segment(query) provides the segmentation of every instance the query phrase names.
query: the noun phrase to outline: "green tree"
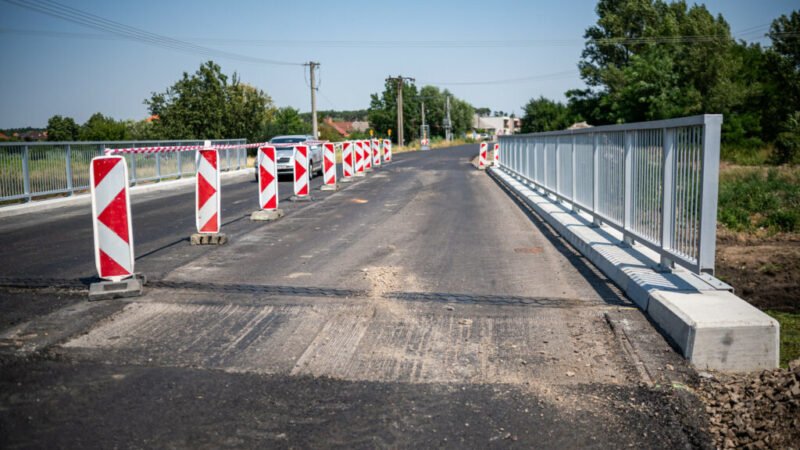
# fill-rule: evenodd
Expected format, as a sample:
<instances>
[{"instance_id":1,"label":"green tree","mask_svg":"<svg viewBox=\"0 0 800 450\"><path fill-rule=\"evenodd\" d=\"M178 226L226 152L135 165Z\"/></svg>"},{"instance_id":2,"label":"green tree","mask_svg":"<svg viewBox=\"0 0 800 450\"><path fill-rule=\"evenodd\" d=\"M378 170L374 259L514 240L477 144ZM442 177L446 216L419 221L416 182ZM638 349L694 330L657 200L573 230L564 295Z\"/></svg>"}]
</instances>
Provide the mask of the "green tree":
<instances>
[{"instance_id":1,"label":"green tree","mask_svg":"<svg viewBox=\"0 0 800 450\"><path fill-rule=\"evenodd\" d=\"M80 141L117 141L131 139L125 123L116 121L113 118L105 116L99 112L94 114L81 126L79 137Z\"/></svg>"},{"instance_id":2,"label":"green tree","mask_svg":"<svg viewBox=\"0 0 800 450\"><path fill-rule=\"evenodd\" d=\"M777 164L790 163L797 163L800 158L800 111L795 111L793 114L789 115L783 125L783 130L778 136L776 140L776 151L772 154L773 162Z\"/></svg>"},{"instance_id":3,"label":"green tree","mask_svg":"<svg viewBox=\"0 0 800 450\"><path fill-rule=\"evenodd\" d=\"M63 117L60 115L53 115L48 121L47 127L46 129L48 141L76 141L79 137L80 128L76 123L72 117Z\"/></svg>"},{"instance_id":4,"label":"green tree","mask_svg":"<svg viewBox=\"0 0 800 450\"><path fill-rule=\"evenodd\" d=\"M521 119L521 132L525 133L536 132L560 130L567 128L573 122L568 108L563 103L552 101L542 96L538 99L531 99L524 107L523 117Z\"/></svg>"},{"instance_id":5,"label":"green tree","mask_svg":"<svg viewBox=\"0 0 800 450\"><path fill-rule=\"evenodd\" d=\"M261 135L263 140L268 140L275 136L282 135L311 134L311 125L303 120L297 109L287 106L276 110L271 120L265 123Z\"/></svg>"},{"instance_id":6,"label":"green tree","mask_svg":"<svg viewBox=\"0 0 800 450\"><path fill-rule=\"evenodd\" d=\"M222 73L220 66L211 61L202 64L192 76L184 72L182 78L162 93L153 93L150 99L145 100L152 115L158 115L160 119L156 123L162 134L171 139L209 139L242 138L255 139L260 133L274 110L271 98L262 91L240 82L236 74L232 76L230 84L228 76Z\"/></svg>"}]
</instances>

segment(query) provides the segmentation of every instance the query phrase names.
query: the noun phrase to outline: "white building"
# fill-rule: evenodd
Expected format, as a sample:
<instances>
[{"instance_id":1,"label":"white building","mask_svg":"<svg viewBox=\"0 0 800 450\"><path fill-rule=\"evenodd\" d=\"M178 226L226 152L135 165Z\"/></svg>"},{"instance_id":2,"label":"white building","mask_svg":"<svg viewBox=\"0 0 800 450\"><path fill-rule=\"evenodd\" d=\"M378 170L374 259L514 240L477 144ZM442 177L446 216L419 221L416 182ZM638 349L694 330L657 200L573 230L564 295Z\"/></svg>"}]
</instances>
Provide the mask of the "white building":
<instances>
[{"instance_id":1,"label":"white building","mask_svg":"<svg viewBox=\"0 0 800 450\"><path fill-rule=\"evenodd\" d=\"M485 133L492 136L503 135L508 135L516 133L520 131L521 123L520 119L508 117L482 117L474 113L473 118L473 131L479 133Z\"/></svg>"}]
</instances>

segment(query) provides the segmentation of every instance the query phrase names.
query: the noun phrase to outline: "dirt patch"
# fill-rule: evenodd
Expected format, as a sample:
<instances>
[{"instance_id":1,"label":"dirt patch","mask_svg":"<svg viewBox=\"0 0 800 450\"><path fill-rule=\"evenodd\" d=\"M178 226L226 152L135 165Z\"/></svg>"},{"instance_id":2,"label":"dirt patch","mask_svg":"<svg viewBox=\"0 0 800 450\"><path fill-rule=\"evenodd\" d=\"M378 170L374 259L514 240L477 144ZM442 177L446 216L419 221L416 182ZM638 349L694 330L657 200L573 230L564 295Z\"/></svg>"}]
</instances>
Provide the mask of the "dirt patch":
<instances>
[{"instance_id":1,"label":"dirt patch","mask_svg":"<svg viewBox=\"0 0 800 450\"><path fill-rule=\"evenodd\" d=\"M716 275L721 279L735 288L737 294L761 310L772 310L795 313L800 313L800 296L797 291L800 286L800 234L782 234L766 237L744 233L718 231L716 258Z\"/></svg>"},{"instance_id":2,"label":"dirt patch","mask_svg":"<svg viewBox=\"0 0 800 450\"><path fill-rule=\"evenodd\" d=\"M778 369L745 376L733 376L722 378L711 377L702 383L699 392L700 396L706 403L706 410L711 416L711 432L718 448L796 448L800 439L800 359L789 363L789 369Z\"/></svg>"}]
</instances>

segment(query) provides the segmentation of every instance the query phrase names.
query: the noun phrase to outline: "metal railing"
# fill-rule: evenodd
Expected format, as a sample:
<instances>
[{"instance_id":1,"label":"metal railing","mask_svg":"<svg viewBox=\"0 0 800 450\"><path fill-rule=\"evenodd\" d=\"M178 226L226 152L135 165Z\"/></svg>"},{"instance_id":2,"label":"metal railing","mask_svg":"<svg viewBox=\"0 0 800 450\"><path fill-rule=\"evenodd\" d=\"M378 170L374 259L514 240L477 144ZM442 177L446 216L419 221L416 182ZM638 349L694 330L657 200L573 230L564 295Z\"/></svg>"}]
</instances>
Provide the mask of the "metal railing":
<instances>
[{"instance_id":1,"label":"metal railing","mask_svg":"<svg viewBox=\"0 0 800 450\"><path fill-rule=\"evenodd\" d=\"M518 135L500 136L500 167L558 199L572 204L573 210L590 213L595 224L606 224L622 232L626 244L640 243L660 253L662 269L671 269L676 262L696 273L714 271L721 123L722 115L701 115L667 120Z\"/></svg>"},{"instance_id":2,"label":"metal railing","mask_svg":"<svg viewBox=\"0 0 800 450\"><path fill-rule=\"evenodd\" d=\"M59 194L70 194L89 189L89 164L92 158L104 155L104 149L180 145L203 145L204 140L167 140L161 141L58 142L22 142L0 143L0 202L19 200L30 201L37 197ZM195 172L195 151L169 153L126 154L131 184L192 176ZM220 150L221 170L229 170L247 167L247 150L242 148ZM245 139L211 140L212 144L218 145L247 143Z\"/></svg>"}]
</instances>

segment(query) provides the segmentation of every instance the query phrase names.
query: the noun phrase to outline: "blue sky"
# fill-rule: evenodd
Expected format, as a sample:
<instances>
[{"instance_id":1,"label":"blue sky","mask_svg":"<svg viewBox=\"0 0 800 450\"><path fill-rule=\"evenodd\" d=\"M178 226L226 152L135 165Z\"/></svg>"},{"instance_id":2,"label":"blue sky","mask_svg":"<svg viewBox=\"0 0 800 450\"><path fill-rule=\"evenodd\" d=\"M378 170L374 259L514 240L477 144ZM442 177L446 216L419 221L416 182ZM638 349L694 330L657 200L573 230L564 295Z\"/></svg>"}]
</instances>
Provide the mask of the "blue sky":
<instances>
[{"instance_id":1,"label":"blue sky","mask_svg":"<svg viewBox=\"0 0 800 450\"><path fill-rule=\"evenodd\" d=\"M538 80L503 84L457 85L440 84L475 106L519 113L529 98L543 96L563 101L565 90L584 87L576 72L585 29L596 22L595 1L403 1L284 1L142 0L131 2L91 0L71 1L62 0L64 4L122 24L220 50L260 58L300 63L313 60L321 63L318 109L359 109L368 107L369 94L381 91L386 77L399 74L416 78L418 84L505 80L551 74L561 75ZM53 114L69 115L81 123L97 111L118 119L142 119L148 115L143 101L154 91L163 91L187 71L193 73L208 56L182 53L123 39L84 37L102 32L0 1L0 51L4 57L0 70L0 127L43 126ZM292 106L303 111L310 111L310 95L303 67L264 64L214 57L226 74L237 72L242 80L267 92L278 106ZM722 13L735 32L770 23L774 18L798 8L793 0L710 0L704 3L713 14ZM531 45L511 47L474 47L474 41L537 41ZM417 41L448 41L449 48L412 45ZM401 46L365 45L370 41L414 41ZM348 47L320 46L324 41L349 41ZM270 40L295 41L289 45L263 44ZM30 30L65 34L34 35ZM262 40L256 45L241 40ZM758 40L751 33L748 40Z\"/></svg>"}]
</instances>

